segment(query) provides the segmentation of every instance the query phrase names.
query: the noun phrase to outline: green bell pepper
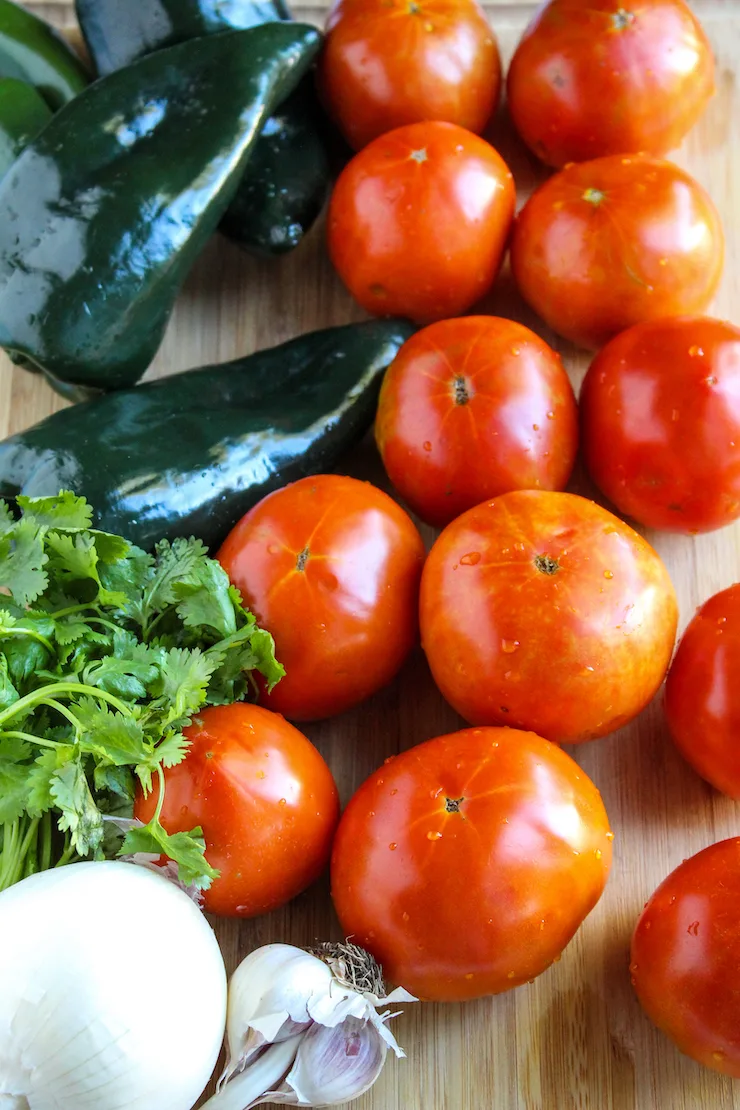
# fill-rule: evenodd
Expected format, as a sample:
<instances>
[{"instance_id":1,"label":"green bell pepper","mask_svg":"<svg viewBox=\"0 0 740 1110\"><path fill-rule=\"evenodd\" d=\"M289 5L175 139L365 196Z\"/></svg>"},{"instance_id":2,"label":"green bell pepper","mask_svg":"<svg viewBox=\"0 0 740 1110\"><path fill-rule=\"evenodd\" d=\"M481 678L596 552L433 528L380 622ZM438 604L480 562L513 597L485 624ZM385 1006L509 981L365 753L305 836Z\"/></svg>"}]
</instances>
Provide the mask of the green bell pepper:
<instances>
[{"instance_id":1,"label":"green bell pepper","mask_svg":"<svg viewBox=\"0 0 740 1110\"><path fill-rule=\"evenodd\" d=\"M161 341L177 292L196 258L223 215L242 176L260 126L303 76L319 49L320 36L314 28L294 23L271 23L246 31L236 31L194 40L147 57L95 83L53 119L0 184L0 344L25 365L39 368L59 391L73 397L133 385L150 365Z\"/></svg>"},{"instance_id":2,"label":"green bell pepper","mask_svg":"<svg viewBox=\"0 0 740 1110\"><path fill-rule=\"evenodd\" d=\"M13 78L0 78L0 181L5 176L26 146L41 132L51 119L53 114L47 103L32 85Z\"/></svg>"},{"instance_id":3,"label":"green bell pepper","mask_svg":"<svg viewBox=\"0 0 740 1110\"><path fill-rule=\"evenodd\" d=\"M243 514L267 493L301 477L331 469L373 423L382 375L414 328L402 321L377 320L320 331L228 364L189 371L63 409L28 430L0 442L0 497L48 495L67 488L85 496L97 510L97 526L123 535L148 550L159 538L194 534L214 549Z\"/></svg>"},{"instance_id":4,"label":"green bell pepper","mask_svg":"<svg viewBox=\"0 0 740 1110\"><path fill-rule=\"evenodd\" d=\"M259 255L279 255L294 249L312 227L327 198L331 180L331 169L323 132L325 122L310 78L301 88L267 123L259 138L234 201L220 229L246 251ZM131 63L136 58L175 43L229 29L243 29L269 21L291 19L289 10L281 0L138 0L132 6L132 0L76 0L77 15L86 41L99 73L104 75Z\"/></svg>"},{"instance_id":5,"label":"green bell pepper","mask_svg":"<svg viewBox=\"0 0 740 1110\"><path fill-rule=\"evenodd\" d=\"M45 22L10 0L0 0L0 77L12 77L33 85L54 111L58 109L82 92L89 85L90 78L80 59L57 31Z\"/></svg>"}]
</instances>

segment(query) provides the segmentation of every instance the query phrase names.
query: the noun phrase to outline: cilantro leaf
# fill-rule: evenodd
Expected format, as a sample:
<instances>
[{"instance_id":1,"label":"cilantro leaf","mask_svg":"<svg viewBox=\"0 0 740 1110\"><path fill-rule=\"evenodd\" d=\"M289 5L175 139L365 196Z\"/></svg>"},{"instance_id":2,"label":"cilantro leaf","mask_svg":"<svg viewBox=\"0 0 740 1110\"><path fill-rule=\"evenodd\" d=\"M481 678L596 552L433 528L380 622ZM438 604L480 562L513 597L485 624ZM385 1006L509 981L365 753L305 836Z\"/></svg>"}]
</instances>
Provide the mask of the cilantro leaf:
<instances>
[{"instance_id":1,"label":"cilantro leaf","mask_svg":"<svg viewBox=\"0 0 740 1110\"><path fill-rule=\"evenodd\" d=\"M0 536L9 531L14 527L16 522L8 504L5 500L0 500Z\"/></svg>"},{"instance_id":2,"label":"cilantro leaf","mask_svg":"<svg viewBox=\"0 0 740 1110\"><path fill-rule=\"evenodd\" d=\"M182 832L169 835L160 823L153 820L145 827L129 829L120 850L119 855L134 855L139 853L152 854L157 856L164 855L178 864L178 877L185 886L193 885L198 889L204 890L209 888L213 880L219 876L219 872L212 868L205 859L206 846L201 827L196 827L188 833Z\"/></svg>"},{"instance_id":3,"label":"cilantro leaf","mask_svg":"<svg viewBox=\"0 0 740 1110\"><path fill-rule=\"evenodd\" d=\"M97 567L98 555L94 540L89 535L77 533L72 535L56 532L49 532L46 537L46 545L49 556L50 568L64 586L69 582L89 579L99 583Z\"/></svg>"},{"instance_id":4,"label":"cilantro leaf","mask_svg":"<svg viewBox=\"0 0 740 1110\"><path fill-rule=\"evenodd\" d=\"M28 761L31 754L30 744L15 738L0 738L0 822L13 822L25 812L28 801Z\"/></svg>"},{"instance_id":5,"label":"cilantro leaf","mask_svg":"<svg viewBox=\"0 0 740 1110\"><path fill-rule=\"evenodd\" d=\"M137 721L85 696L77 702L74 713L82 729L77 737L80 751L94 755L101 765L128 766L148 762L152 754L151 746L146 741L142 727Z\"/></svg>"},{"instance_id":6,"label":"cilantro leaf","mask_svg":"<svg viewBox=\"0 0 740 1110\"><path fill-rule=\"evenodd\" d=\"M94 776L95 791L102 792L106 791L123 799L129 803L133 803L135 792L134 778L130 768L121 766L100 765L95 767Z\"/></svg>"},{"instance_id":7,"label":"cilantro leaf","mask_svg":"<svg viewBox=\"0 0 740 1110\"><path fill-rule=\"evenodd\" d=\"M25 518L16 522L13 528L0 537L0 586L8 590L17 604L25 608L42 595L48 584L48 576L43 568L48 561L43 542L43 529L30 518Z\"/></svg>"},{"instance_id":8,"label":"cilantro leaf","mask_svg":"<svg viewBox=\"0 0 740 1110\"><path fill-rule=\"evenodd\" d=\"M33 498L21 495L16 500L26 517L33 517L36 522L47 527L68 530L83 531L89 528L92 520L92 507L88 505L85 499L77 496L69 491L61 491L57 496Z\"/></svg>"},{"instance_id":9,"label":"cilantro leaf","mask_svg":"<svg viewBox=\"0 0 740 1110\"><path fill-rule=\"evenodd\" d=\"M102 815L94 801L84 769L80 761L76 760L67 763L51 775L50 791L55 804L61 811L58 823L60 831L70 831L72 844L77 853L82 856L96 853L102 841L103 835L103 826Z\"/></svg>"},{"instance_id":10,"label":"cilantro leaf","mask_svg":"<svg viewBox=\"0 0 740 1110\"><path fill-rule=\"evenodd\" d=\"M114 564L124 559L132 549L130 542L120 536L102 531L93 529L89 533L95 545L99 562L105 564Z\"/></svg>"},{"instance_id":11,"label":"cilantro leaf","mask_svg":"<svg viewBox=\"0 0 740 1110\"><path fill-rule=\"evenodd\" d=\"M136 645L140 651L132 658L120 658L109 656L90 662L83 671L83 683L96 686L121 698L132 701L144 699L150 686L154 684L159 675L159 668L150 656L146 645Z\"/></svg>"},{"instance_id":12,"label":"cilantro leaf","mask_svg":"<svg viewBox=\"0 0 740 1110\"><path fill-rule=\"evenodd\" d=\"M0 711L7 708L19 699L19 694L12 681L9 675L7 658L3 655L0 655Z\"/></svg>"},{"instance_id":13,"label":"cilantro leaf","mask_svg":"<svg viewBox=\"0 0 740 1110\"><path fill-rule=\"evenodd\" d=\"M173 648L166 653L160 681L152 692L158 695L157 700L164 711L164 718L166 725L187 720L200 708L205 704L208 682L218 664L218 658L211 658L199 649L192 650Z\"/></svg>"},{"instance_id":14,"label":"cilantro leaf","mask_svg":"<svg viewBox=\"0 0 740 1110\"><path fill-rule=\"evenodd\" d=\"M175 584L173 590L174 597L181 599L177 605L177 613L186 627L211 629L222 638L227 638L237 631L236 616L232 599L230 595L230 581L224 569L215 560L204 559L197 569L197 583L180 582Z\"/></svg>"},{"instance_id":15,"label":"cilantro leaf","mask_svg":"<svg viewBox=\"0 0 740 1110\"><path fill-rule=\"evenodd\" d=\"M27 772L28 795L27 808L31 817L38 817L52 808L54 804L54 799L51 789L53 775L57 769L58 755L54 750L46 749L38 756Z\"/></svg>"},{"instance_id":16,"label":"cilantro leaf","mask_svg":"<svg viewBox=\"0 0 740 1110\"><path fill-rule=\"evenodd\" d=\"M207 557L207 550L201 541L191 537L190 539L176 539L171 544L165 540L156 545L156 559L154 573L146 594L146 605L150 612L156 612L176 603L178 599L178 591L188 584L198 585L198 577L202 563Z\"/></svg>"}]
</instances>

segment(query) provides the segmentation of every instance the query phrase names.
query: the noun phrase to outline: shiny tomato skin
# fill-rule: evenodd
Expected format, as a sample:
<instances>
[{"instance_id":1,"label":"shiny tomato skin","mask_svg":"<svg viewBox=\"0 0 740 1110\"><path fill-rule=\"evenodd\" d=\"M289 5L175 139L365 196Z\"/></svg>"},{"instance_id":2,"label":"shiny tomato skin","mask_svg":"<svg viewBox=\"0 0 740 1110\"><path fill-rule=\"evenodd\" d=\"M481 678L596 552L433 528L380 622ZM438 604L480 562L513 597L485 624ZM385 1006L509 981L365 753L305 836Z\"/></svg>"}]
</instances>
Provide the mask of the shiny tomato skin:
<instances>
[{"instance_id":1,"label":"shiny tomato skin","mask_svg":"<svg viewBox=\"0 0 740 1110\"><path fill-rule=\"evenodd\" d=\"M423 324L463 314L489 290L499 270L514 213L515 193L512 175L499 154L481 138L453 124L436 122L411 124L375 139L349 162L338 179L330 204L328 223L328 246L333 265L359 305L377 316L398 315Z\"/></svg>"},{"instance_id":2,"label":"shiny tomato skin","mask_svg":"<svg viewBox=\"0 0 740 1110\"><path fill-rule=\"evenodd\" d=\"M699 610L686 629L673 661L666 682L664 707L671 737L683 756L701 776L726 795L740 800L740 667L740 584L736 584L710 598Z\"/></svg>"},{"instance_id":3,"label":"shiny tomato skin","mask_svg":"<svg viewBox=\"0 0 740 1110\"><path fill-rule=\"evenodd\" d=\"M710 1069L740 1079L740 838L735 837L711 845L680 864L655 891L639 919L632 940L630 970L635 991L650 1020L674 1041L679 1050Z\"/></svg>"},{"instance_id":4,"label":"shiny tomato skin","mask_svg":"<svg viewBox=\"0 0 740 1110\"><path fill-rule=\"evenodd\" d=\"M699 118L715 91L713 53L702 27L684 0L597 0L550 0L535 16L515 52L507 78L508 103L515 126L529 147L547 164L558 167L611 154L646 152L660 156L677 147Z\"/></svg>"},{"instance_id":5,"label":"shiny tomato skin","mask_svg":"<svg viewBox=\"0 0 740 1110\"><path fill-rule=\"evenodd\" d=\"M262 690L261 703L293 720L314 720L336 715L366 699L393 679L418 637L418 590L426 549L410 517L385 493L368 483L337 475L324 475L300 480L266 497L238 523L217 556L263 628L273 633L277 656L287 673L270 694Z\"/></svg>"},{"instance_id":6,"label":"shiny tomato skin","mask_svg":"<svg viewBox=\"0 0 740 1110\"><path fill-rule=\"evenodd\" d=\"M509 729L468 729L423 743L388 761L359 788L342 817L332 852L332 896L344 933L377 957L389 979L426 1001L460 1001L506 991L541 974L555 961L600 897L610 870L613 840L603 802L594 784L563 750L533 734Z\"/></svg>"},{"instance_id":7,"label":"shiny tomato skin","mask_svg":"<svg viewBox=\"0 0 740 1110\"><path fill-rule=\"evenodd\" d=\"M619 332L646 320L705 311L717 290L724 264L724 238L719 215L708 194L693 178L672 163L642 155L623 157L611 156L567 167L540 186L519 213L512 238L511 255L513 274L524 298L555 332L581 346L597 349Z\"/></svg>"},{"instance_id":8,"label":"shiny tomato skin","mask_svg":"<svg viewBox=\"0 0 740 1110\"><path fill-rule=\"evenodd\" d=\"M165 799L160 821L170 834L202 827L206 845L206 859L222 873L205 893L204 910L217 915L247 917L267 913L294 898L318 878L328 861L339 814L338 792L328 765L307 738L281 717L255 705L236 703L227 706L209 707L199 713L184 733L192 744L184 761L165 771ZM135 802L135 816L146 822L153 817L160 792L157 784L146 799L140 792Z\"/></svg>"},{"instance_id":9,"label":"shiny tomato skin","mask_svg":"<svg viewBox=\"0 0 740 1110\"><path fill-rule=\"evenodd\" d=\"M559 355L528 328L509 320L493 317L469 317L436 323L414 335L402 348L384 378L376 423L376 439L389 478L412 510L426 522L441 527L478 503L515 488L563 489L567 483L575 460L578 437L577 409L572 387Z\"/></svg>"},{"instance_id":10,"label":"shiny tomato skin","mask_svg":"<svg viewBox=\"0 0 740 1110\"><path fill-rule=\"evenodd\" d=\"M501 64L495 36L479 4L472 0L418 0L413 5L406 0L336 0L327 19L325 46L318 65L318 80L322 98L350 145L357 151L380 135L406 124L431 120L448 121L480 134L497 106L501 89Z\"/></svg>"},{"instance_id":11,"label":"shiny tomato skin","mask_svg":"<svg viewBox=\"0 0 740 1110\"><path fill-rule=\"evenodd\" d=\"M740 330L729 323L705 317L684 317L641 323L616 337L595 358L585 378L580 400L584 459L595 482L621 513L652 529L694 534L719 528L740 517Z\"/></svg>"},{"instance_id":12,"label":"shiny tomato skin","mask_svg":"<svg viewBox=\"0 0 740 1110\"><path fill-rule=\"evenodd\" d=\"M449 703L470 723L528 729L559 743L577 743L606 735L632 720L655 695L667 671L676 636L677 598L664 564L645 540L615 516L585 498L563 493L516 491L475 507L445 529L429 554L421 581L421 640L436 684Z\"/></svg>"}]
</instances>

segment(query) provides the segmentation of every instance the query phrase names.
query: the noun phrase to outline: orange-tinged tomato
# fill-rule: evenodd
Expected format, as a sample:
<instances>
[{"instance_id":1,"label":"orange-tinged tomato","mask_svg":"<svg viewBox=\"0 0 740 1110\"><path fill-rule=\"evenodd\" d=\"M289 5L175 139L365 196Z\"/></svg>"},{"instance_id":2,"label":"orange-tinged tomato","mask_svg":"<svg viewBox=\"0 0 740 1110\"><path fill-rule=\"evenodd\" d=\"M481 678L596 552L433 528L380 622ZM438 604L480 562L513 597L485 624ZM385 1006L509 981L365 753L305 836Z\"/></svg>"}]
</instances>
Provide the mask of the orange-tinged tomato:
<instances>
[{"instance_id":1,"label":"orange-tinged tomato","mask_svg":"<svg viewBox=\"0 0 740 1110\"><path fill-rule=\"evenodd\" d=\"M369 312L379 316L396 315L424 323L462 314L489 290L499 270L514 212L515 190L511 173L499 154L481 138L453 124L434 122L407 125L375 140L351 160L338 179L329 207L328 244L332 261L354 298Z\"/></svg>"},{"instance_id":2,"label":"orange-tinged tomato","mask_svg":"<svg viewBox=\"0 0 740 1110\"><path fill-rule=\"evenodd\" d=\"M650 528L689 533L708 531L726 525L740 516L740 329L722 321L701 317L685 317L646 322L618 335L595 357L584 382L580 400L584 457L590 473L604 494L617 506L619 512Z\"/></svg>"},{"instance_id":3,"label":"orange-tinged tomato","mask_svg":"<svg viewBox=\"0 0 740 1110\"><path fill-rule=\"evenodd\" d=\"M740 838L732 838L714 844L681 863L655 891L640 917L632 941L630 971L637 996L650 1019L671 1038L680 1050L708 1068L740 1079Z\"/></svg>"},{"instance_id":4,"label":"orange-tinged tomato","mask_svg":"<svg viewBox=\"0 0 740 1110\"><path fill-rule=\"evenodd\" d=\"M467 512L446 528L430 552L421 581L421 639L436 683L448 702L471 724L495 724L530 729L557 742L576 743L602 736L627 723L647 705L661 685L670 661L676 635L677 607L674 589L663 562L645 540L615 516L589 500L566 493L522 491L506 494Z\"/></svg>"},{"instance_id":5,"label":"orange-tinged tomato","mask_svg":"<svg viewBox=\"0 0 740 1110\"><path fill-rule=\"evenodd\" d=\"M283 718L257 706L237 703L226 706L210 707L198 713L185 733L192 746L183 762L165 771L165 798L160 820L168 833L186 832L200 825L205 836L207 861L222 873L205 893L204 910L218 915L248 917L269 912L296 896L318 878L328 861L339 812L338 793L329 768L309 740ZM153 817L160 793L157 783L147 798L138 793L134 815L146 823Z\"/></svg>"},{"instance_id":6,"label":"orange-tinged tomato","mask_svg":"<svg viewBox=\"0 0 740 1110\"><path fill-rule=\"evenodd\" d=\"M328 16L325 45L318 66L319 87L324 101L351 146L358 150L380 135L405 124L429 120L448 121L478 133L484 129L498 102L501 85L501 65L495 36L479 4L470 0L336 0Z\"/></svg>"},{"instance_id":7,"label":"orange-tinged tomato","mask_svg":"<svg viewBox=\"0 0 740 1110\"><path fill-rule=\"evenodd\" d=\"M661 155L678 146L703 112L714 91L714 58L704 31L685 0L556 0L551 0L540 9L518 45L508 73L508 103L514 123L527 144L544 162L557 167L610 154L641 152Z\"/></svg>"},{"instance_id":8,"label":"orange-tinged tomato","mask_svg":"<svg viewBox=\"0 0 740 1110\"><path fill-rule=\"evenodd\" d=\"M386 494L369 483L337 475L323 475L299 481L270 495L251 510L228 536L217 557L259 621L274 636L277 656L287 673L270 695L263 689L262 704L295 720L311 720L335 715L364 700L389 682L399 670L418 636L418 592L425 551L422 539L409 516Z\"/></svg>"},{"instance_id":9,"label":"orange-tinged tomato","mask_svg":"<svg viewBox=\"0 0 740 1110\"><path fill-rule=\"evenodd\" d=\"M673 315L703 313L711 302L720 281L724 259L724 239L719 215L706 191L689 175L670 162L638 155L626 157L605 157L584 164L568 166L537 189L519 214L512 239L511 260L515 279L524 298L557 333L585 347L598 348L619 332L642 321Z\"/></svg>"},{"instance_id":10,"label":"orange-tinged tomato","mask_svg":"<svg viewBox=\"0 0 740 1110\"><path fill-rule=\"evenodd\" d=\"M358 789L341 819L332 854L332 896L344 932L378 959L390 979L426 1001L458 1001L506 991L539 975L556 960L601 895L609 873L612 852L608 818L596 787L568 755L556 746L531 733L507 729L485 728L458 732L423 743L388 761Z\"/></svg>"},{"instance_id":11,"label":"orange-tinged tomato","mask_svg":"<svg viewBox=\"0 0 740 1110\"><path fill-rule=\"evenodd\" d=\"M733 798L740 799L740 619L740 584L736 584L709 599L700 609L690 623L680 643L667 678L665 692L665 712L671 736L682 755L698 773L719 790Z\"/></svg>"},{"instance_id":12,"label":"orange-tinged tomato","mask_svg":"<svg viewBox=\"0 0 740 1110\"><path fill-rule=\"evenodd\" d=\"M529 329L509 320L493 317L471 317L439 322L417 333L403 347L384 378L376 423L376 440L390 480L415 513L430 524L442 526L480 502L509 490L527 488L560 489L568 483L578 445L577 411L573 391L559 355Z\"/></svg>"}]
</instances>

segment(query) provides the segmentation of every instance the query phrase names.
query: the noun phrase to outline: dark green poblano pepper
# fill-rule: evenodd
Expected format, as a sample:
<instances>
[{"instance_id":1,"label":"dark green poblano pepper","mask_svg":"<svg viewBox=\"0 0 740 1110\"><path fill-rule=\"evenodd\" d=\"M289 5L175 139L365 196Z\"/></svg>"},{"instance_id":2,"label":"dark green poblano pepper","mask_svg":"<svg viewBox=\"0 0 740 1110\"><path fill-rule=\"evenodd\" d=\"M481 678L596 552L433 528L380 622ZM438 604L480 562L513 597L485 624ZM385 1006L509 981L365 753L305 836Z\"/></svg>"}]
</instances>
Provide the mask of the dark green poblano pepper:
<instances>
[{"instance_id":1,"label":"dark green poblano pepper","mask_svg":"<svg viewBox=\"0 0 740 1110\"><path fill-rule=\"evenodd\" d=\"M152 55L93 84L56 116L20 157L0 185L0 345L25 366L42 370L60 392L77 397L133 385L148 367L157 351L181 283L233 197L262 124L305 74L319 49L320 36L312 26L283 22L197 39Z\"/></svg>"},{"instance_id":2,"label":"dark green poblano pepper","mask_svg":"<svg viewBox=\"0 0 740 1110\"><path fill-rule=\"evenodd\" d=\"M121 534L147 550L159 539L194 534L214 549L243 514L266 494L300 477L330 470L373 423L382 376L414 328L399 320L374 321L322 330L229 364L189 371L79 404L58 412L28 430L0 442L0 497L55 494L63 488L85 496L95 507L98 527Z\"/></svg>"},{"instance_id":3,"label":"dark green poblano pepper","mask_svg":"<svg viewBox=\"0 0 740 1110\"><path fill-rule=\"evenodd\" d=\"M279 255L294 249L312 227L327 198L331 179L331 166L324 133L327 124L314 89L313 78L309 76L298 91L269 120L258 139L240 187L220 230L248 252L260 255ZM101 76L129 64L137 58L175 43L229 29L243 29L270 21L291 19L290 13L283 0L134 0L76 0L77 15L92 57Z\"/></svg>"},{"instance_id":4,"label":"dark green poblano pepper","mask_svg":"<svg viewBox=\"0 0 740 1110\"><path fill-rule=\"evenodd\" d=\"M46 102L33 86L13 78L0 78L0 181L6 175L23 150L45 128L52 116L52 111Z\"/></svg>"},{"instance_id":5,"label":"dark green poblano pepper","mask_svg":"<svg viewBox=\"0 0 740 1110\"><path fill-rule=\"evenodd\" d=\"M0 77L11 77L33 85L54 112L84 90L91 80L80 59L57 31L44 21L11 0L0 0Z\"/></svg>"}]
</instances>

